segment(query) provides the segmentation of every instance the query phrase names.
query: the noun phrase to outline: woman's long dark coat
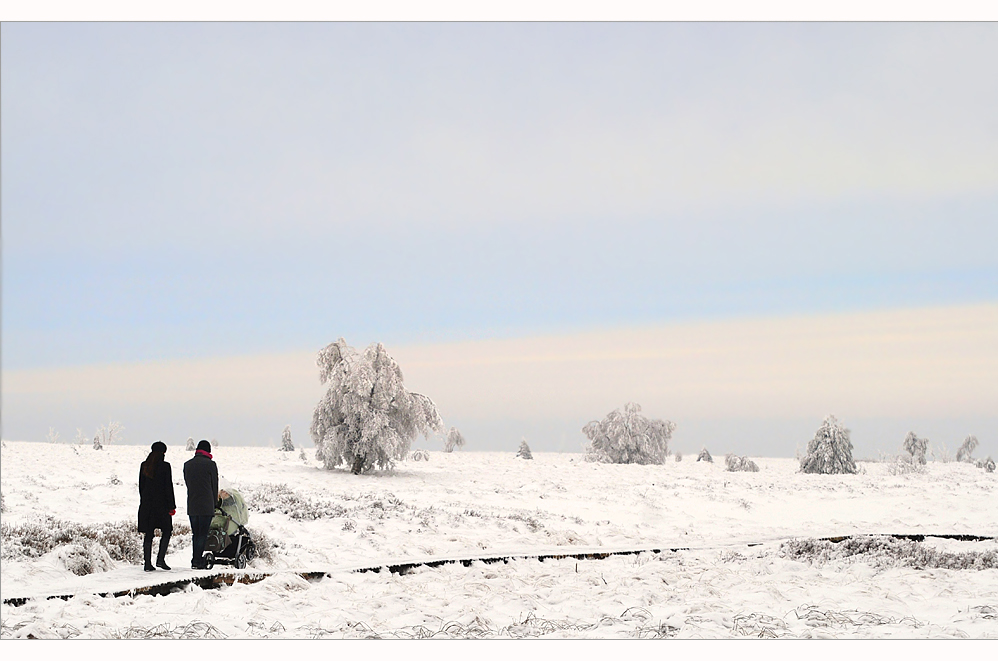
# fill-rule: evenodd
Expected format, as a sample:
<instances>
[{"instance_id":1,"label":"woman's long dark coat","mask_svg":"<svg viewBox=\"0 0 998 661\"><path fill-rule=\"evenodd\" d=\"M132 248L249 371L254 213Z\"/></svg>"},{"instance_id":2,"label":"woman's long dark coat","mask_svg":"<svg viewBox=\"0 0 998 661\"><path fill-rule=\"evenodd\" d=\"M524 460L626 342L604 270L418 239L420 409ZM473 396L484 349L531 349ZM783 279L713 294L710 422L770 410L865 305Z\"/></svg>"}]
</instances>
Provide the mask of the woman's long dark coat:
<instances>
[{"instance_id":1,"label":"woman's long dark coat","mask_svg":"<svg viewBox=\"0 0 998 661\"><path fill-rule=\"evenodd\" d=\"M138 532L150 533L157 528L164 532L172 531L172 518L169 513L176 509L171 465L163 460L156 468L152 478L147 478L140 470L139 479L140 504L138 514Z\"/></svg>"}]
</instances>

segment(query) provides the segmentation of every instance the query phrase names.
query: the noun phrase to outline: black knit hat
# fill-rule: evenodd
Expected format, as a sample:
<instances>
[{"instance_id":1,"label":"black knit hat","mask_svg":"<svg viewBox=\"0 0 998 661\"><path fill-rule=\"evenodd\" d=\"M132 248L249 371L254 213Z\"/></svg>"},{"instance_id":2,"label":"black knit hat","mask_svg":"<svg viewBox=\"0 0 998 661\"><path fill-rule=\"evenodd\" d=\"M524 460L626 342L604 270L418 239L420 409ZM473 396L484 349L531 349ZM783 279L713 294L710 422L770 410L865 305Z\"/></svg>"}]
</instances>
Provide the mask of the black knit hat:
<instances>
[{"instance_id":1,"label":"black knit hat","mask_svg":"<svg viewBox=\"0 0 998 661\"><path fill-rule=\"evenodd\" d=\"M196 449L206 452L210 454L211 452L211 447L210 443L206 440L201 440L198 444Z\"/></svg>"},{"instance_id":2,"label":"black knit hat","mask_svg":"<svg viewBox=\"0 0 998 661\"><path fill-rule=\"evenodd\" d=\"M167 446L161 441L155 441L151 446L152 453L153 452L161 453L165 454L167 450Z\"/></svg>"}]
</instances>

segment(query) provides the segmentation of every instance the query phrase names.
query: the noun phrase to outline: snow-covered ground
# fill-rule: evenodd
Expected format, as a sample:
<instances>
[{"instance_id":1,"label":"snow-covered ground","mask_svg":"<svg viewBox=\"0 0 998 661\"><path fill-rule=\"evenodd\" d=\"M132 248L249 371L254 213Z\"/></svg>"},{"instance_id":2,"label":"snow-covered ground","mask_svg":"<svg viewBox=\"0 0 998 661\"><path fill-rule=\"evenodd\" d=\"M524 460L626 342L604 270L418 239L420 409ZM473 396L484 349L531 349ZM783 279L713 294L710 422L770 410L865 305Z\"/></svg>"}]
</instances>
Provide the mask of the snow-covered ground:
<instances>
[{"instance_id":1,"label":"snow-covered ground","mask_svg":"<svg viewBox=\"0 0 998 661\"><path fill-rule=\"evenodd\" d=\"M956 569L913 563L891 553L794 557L782 543L788 539L890 533L998 535L998 477L968 464L929 462L925 473L891 476L885 463L861 463L858 476L800 475L795 459L755 458L759 473L726 473L722 463L696 463L693 456L656 466L591 464L572 454L536 453L530 462L511 453L431 452L429 462L403 462L394 471L361 476L320 469L310 451L287 453L271 448L217 447L214 452L222 477L243 493L251 508L249 527L271 550L273 560L255 559L250 569L277 573L257 583L207 591L193 586L165 597L95 597L97 593L191 576L189 535L175 536L167 559L175 571L145 574L139 565L111 561L108 571L76 577L63 547L36 558L13 557L10 530L54 517L59 523L135 525L138 470L147 448L120 445L104 449L6 441L2 453L4 547L0 586L3 598L76 593L72 600L32 600L22 607L2 606L2 637L126 637L161 636L302 638L383 636L526 637L947 637L998 638L998 569ZM690 550L611 557L601 560L531 560L419 568L407 574L349 572L350 567L385 564L405 558L436 558L676 547ZM992 557L997 543L927 540L921 551ZM173 466L179 508L175 524L186 523L181 465L191 454L174 445L166 456ZM309 583L294 571L329 571L331 577Z\"/></svg>"}]
</instances>

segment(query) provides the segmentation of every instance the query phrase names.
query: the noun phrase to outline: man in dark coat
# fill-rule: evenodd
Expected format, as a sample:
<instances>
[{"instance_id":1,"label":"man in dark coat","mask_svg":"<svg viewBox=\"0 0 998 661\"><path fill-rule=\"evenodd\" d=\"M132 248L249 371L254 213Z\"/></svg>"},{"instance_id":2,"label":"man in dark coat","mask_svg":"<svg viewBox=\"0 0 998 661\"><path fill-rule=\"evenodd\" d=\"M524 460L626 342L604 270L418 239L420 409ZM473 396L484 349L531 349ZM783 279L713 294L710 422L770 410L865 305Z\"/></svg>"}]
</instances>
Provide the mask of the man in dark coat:
<instances>
[{"instance_id":1,"label":"man in dark coat","mask_svg":"<svg viewBox=\"0 0 998 661\"><path fill-rule=\"evenodd\" d=\"M150 454L141 466L138 482L140 501L138 513L138 530L145 534L143 543L145 571L156 571L151 561L152 546L155 529L159 528L162 534L156 563L156 567L166 570L171 568L164 562L172 531L172 518L176 508L171 466L163 460L168 447L163 443L158 441L152 444Z\"/></svg>"},{"instance_id":2,"label":"man in dark coat","mask_svg":"<svg viewBox=\"0 0 998 661\"><path fill-rule=\"evenodd\" d=\"M192 530L193 546L192 569L205 569L203 556L210 525L218 498L218 473L216 464L212 459L210 443L206 440L201 440L198 445L194 457L184 464L184 477L188 493L187 508Z\"/></svg>"}]
</instances>

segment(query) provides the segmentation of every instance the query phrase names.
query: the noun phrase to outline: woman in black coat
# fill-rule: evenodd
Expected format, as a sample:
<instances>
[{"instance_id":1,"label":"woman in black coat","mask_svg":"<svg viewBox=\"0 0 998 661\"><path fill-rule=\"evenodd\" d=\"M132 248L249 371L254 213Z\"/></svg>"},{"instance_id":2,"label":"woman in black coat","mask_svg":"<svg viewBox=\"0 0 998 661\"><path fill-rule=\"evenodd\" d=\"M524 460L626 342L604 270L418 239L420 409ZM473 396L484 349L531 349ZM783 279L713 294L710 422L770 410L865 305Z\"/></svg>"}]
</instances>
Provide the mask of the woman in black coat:
<instances>
[{"instance_id":1,"label":"woman in black coat","mask_svg":"<svg viewBox=\"0 0 998 661\"><path fill-rule=\"evenodd\" d=\"M156 570L151 561L151 554L155 528L160 529L162 534L156 563L156 567L166 570L171 568L164 562L172 530L172 518L176 510L171 465L164 460L167 447L164 443L158 441L152 444L150 453L141 466L138 483L140 496L140 502L138 514L138 531L144 533L144 571Z\"/></svg>"}]
</instances>

